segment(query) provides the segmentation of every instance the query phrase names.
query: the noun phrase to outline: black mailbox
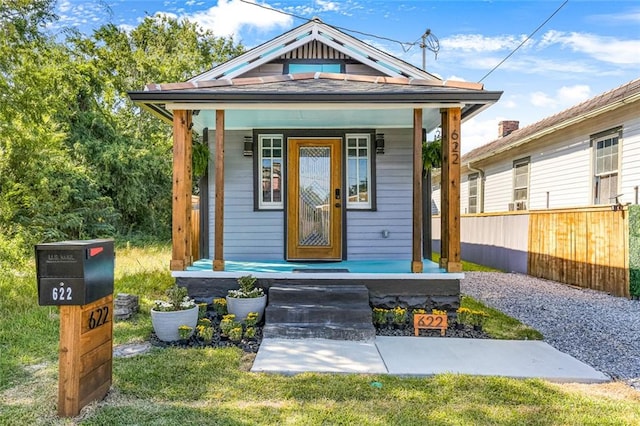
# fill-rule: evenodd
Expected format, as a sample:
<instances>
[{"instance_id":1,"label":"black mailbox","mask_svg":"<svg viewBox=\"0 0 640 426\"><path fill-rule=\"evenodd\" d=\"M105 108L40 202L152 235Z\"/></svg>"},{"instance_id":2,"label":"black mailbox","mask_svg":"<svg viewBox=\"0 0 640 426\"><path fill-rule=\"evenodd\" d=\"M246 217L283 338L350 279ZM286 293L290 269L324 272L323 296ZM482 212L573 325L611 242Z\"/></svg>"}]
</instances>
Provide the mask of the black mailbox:
<instances>
[{"instance_id":1,"label":"black mailbox","mask_svg":"<svg viewBox=\"0 0 640 426\"><path fill-rule=\"evenodd\" d=\"M39 301L39 305L85 305L113 293L114 281L114 247L113 240L103 239L55 242L36 245L36 263Z\"/></svg>"}]
</instances>

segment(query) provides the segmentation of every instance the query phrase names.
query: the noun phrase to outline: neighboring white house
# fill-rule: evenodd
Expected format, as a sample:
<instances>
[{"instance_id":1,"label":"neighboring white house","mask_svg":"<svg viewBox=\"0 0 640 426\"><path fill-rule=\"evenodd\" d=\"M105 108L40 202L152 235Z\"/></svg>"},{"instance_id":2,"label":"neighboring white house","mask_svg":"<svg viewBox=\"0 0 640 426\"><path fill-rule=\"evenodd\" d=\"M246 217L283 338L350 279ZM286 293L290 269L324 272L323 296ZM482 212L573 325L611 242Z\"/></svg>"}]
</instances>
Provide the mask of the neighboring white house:
<instances>
[{"instance_id":1,"label":"neighboring white house","mask_svg":"<svg viewBox=\"0 0 640 426\"><path fill-rule=\"evenodd\" d=\"M517 121L500 122L499 138L462 156L461 179L461 213L480 213L561 208L608 204L638 204L638 188L640 184L640 78L628 83L519 130ZM435 175L433 200L440 211L440 177Z\"/></svg>"}]
</instances>

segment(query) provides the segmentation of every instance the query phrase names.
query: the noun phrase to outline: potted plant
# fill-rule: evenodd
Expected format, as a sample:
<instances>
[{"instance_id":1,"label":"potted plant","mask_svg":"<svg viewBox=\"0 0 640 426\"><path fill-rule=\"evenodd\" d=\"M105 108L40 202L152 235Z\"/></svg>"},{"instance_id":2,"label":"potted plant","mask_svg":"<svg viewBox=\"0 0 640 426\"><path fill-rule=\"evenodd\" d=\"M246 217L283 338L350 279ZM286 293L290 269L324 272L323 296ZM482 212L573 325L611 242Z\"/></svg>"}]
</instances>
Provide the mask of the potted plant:
<instances>
[{"instance_id":1,"label":"potted plant","mask_svg":"<svg viewBox=\"0 0 640 426\"><path fill-rule=\"evenodd\" d=\"M387 309L374 307L372 312L372 316L373 324L377 327L379 328L384 326L387 324L388 320L389 311Z\"/></svg>"},{"instance_id":2,"label":"potted plant","mask_svg":"<svg viewBox=\"0 0 640 426\"><path fill-rule=\"evenodd\" d=\"M400 329L405 328L407 319L407 309L397 306L391 311L392 313L392 317L393 323L395 328Z\"/></svg>"},{"instance_id":3,"label":"potted plant","mask_svg":"<svg viewBox=\"0 0 640 426\"><path fill-rule=\"evenodd\" d=\"M235 315L237 319L244 322L247 316L250 312L254 312L258 314L256 322L259 322L263 315L266 304L267 297L262 288L256 286L257 278L250 275L237 278L240 289L229 290L226 299L228 312Z\"/></svg>"},{"instance_id":4,"label":"potted plant","mask_svg":"<svg viewBox=\"0 0 640 426\"><path fill-rule=\"evenodd\" d=\"M186 288L175 285L166 291L168 300L156 300L154 306L151 310L151 318L154 331L159 340L168 342L178 340L182 338L189 338L197 325L199 308L193 300L188 297L188 293ZM181 337L179 330L181 326L191 327L188 337L184 331Z\"/></svg>"}]
</instances>

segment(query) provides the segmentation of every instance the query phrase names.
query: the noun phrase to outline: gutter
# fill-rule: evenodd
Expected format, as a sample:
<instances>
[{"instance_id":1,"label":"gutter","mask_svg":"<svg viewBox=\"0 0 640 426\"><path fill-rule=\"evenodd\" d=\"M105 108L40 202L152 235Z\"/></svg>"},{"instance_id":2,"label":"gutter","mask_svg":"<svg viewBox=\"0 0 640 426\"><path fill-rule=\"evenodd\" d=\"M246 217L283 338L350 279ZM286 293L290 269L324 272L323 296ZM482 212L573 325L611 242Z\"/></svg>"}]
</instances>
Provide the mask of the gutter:
<instances>
[{"instance_id":1,"label":"gutter","mask_svg":"<svg viewBox=\"0 0 640 426\"><path fill-rule=\"evenodd\" d=\"M254 92L228 93L223 92L183 91L160 92L142 91L127 92L131 100L135 102L154 103L179 102L236 103L254 103L261 104L265 102L282 103L292 102L309 103L317 102L338 103L345 103L364 102L376 104L381 104L399 102L413 103L434 102L479 103L481 104L498 102L503 92L424 93L383 93L377 92L359 93L347 92L343 93L295 92L275 92L267 93L258 91Z\"/></svg>"},{"instance_id":2,"label":"gutter","mask_svg":"<svg viewBox=\"0 0 640 426\"><path fill-rule=\"evenodd\" d=\"M474 163L507 151L552 133L556 131L584 121L599 115L616 109L626 105L627 104L640 100L640 93L637 93L627 98L624 98L613 103L566 120L558 123L510 144L490 152L478 157L473 158Z\"/></svg>"}]
</instances>

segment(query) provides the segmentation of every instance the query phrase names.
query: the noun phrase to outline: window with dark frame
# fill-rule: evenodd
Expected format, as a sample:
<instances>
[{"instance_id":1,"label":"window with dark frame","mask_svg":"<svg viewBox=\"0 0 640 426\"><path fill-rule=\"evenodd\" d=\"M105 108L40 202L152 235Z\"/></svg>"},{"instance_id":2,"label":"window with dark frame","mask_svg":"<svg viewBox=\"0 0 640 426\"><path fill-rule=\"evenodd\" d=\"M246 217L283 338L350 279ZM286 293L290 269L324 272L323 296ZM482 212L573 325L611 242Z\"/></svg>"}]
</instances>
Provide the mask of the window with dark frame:
<instances>
[{"instance_id":1,"label":"window with dark frame","mask_svg":"<svg viewBox=\"0 0 640 426\"><path fill-rule=\"evenodd\" d=\"M347 152L346 159L347 163L346 168L346 180L348 192L347 199L347 209L371 209L371 134L364 134L345 134Z\"/></svg>"},{"instance_id":2,"label":"window with dark frame","mask_svg":"<svg viewBox=\"0 0 640 426\"><path fill-rule=\"evenodd\" d=\"M260 130L254 130L254 138L257 142L254 151L255 158L254 167L254 210L282 210L284 206L284 177L286 173L284 159L286 146L285 141L291 137L338 138L344 140L344 164L345 206L347 210L376 210L375 160L374 131L351 133L347 131L323 130L288 132L284 130L277 130L273 133L260 133Z\"/></svg>"},{"instance_id":3,"label":"window with dark frame","mask_svg":"<svg viewBox=\"0 0 640 426\"><path fill-rule=\"evenodd\" d=\"M345 73L345 65L344 61L318 60L290 60L284 63L283 70L284 74L291 74L315 72L336 73Z\"/></svg>"},{"instance_id":4,"label":"window with dark frame","mask_svg":"<svg viewBox=\"0 0 640 426\"><path fill-rule=\"evenodd\" d=\"M283 209L282 186L283 158L283 135L277 134L267 134L258 136L258 162L259 168L258 177L260 180L260 192L258 200L259 209Z\"/></svg>"}]
</instances>

